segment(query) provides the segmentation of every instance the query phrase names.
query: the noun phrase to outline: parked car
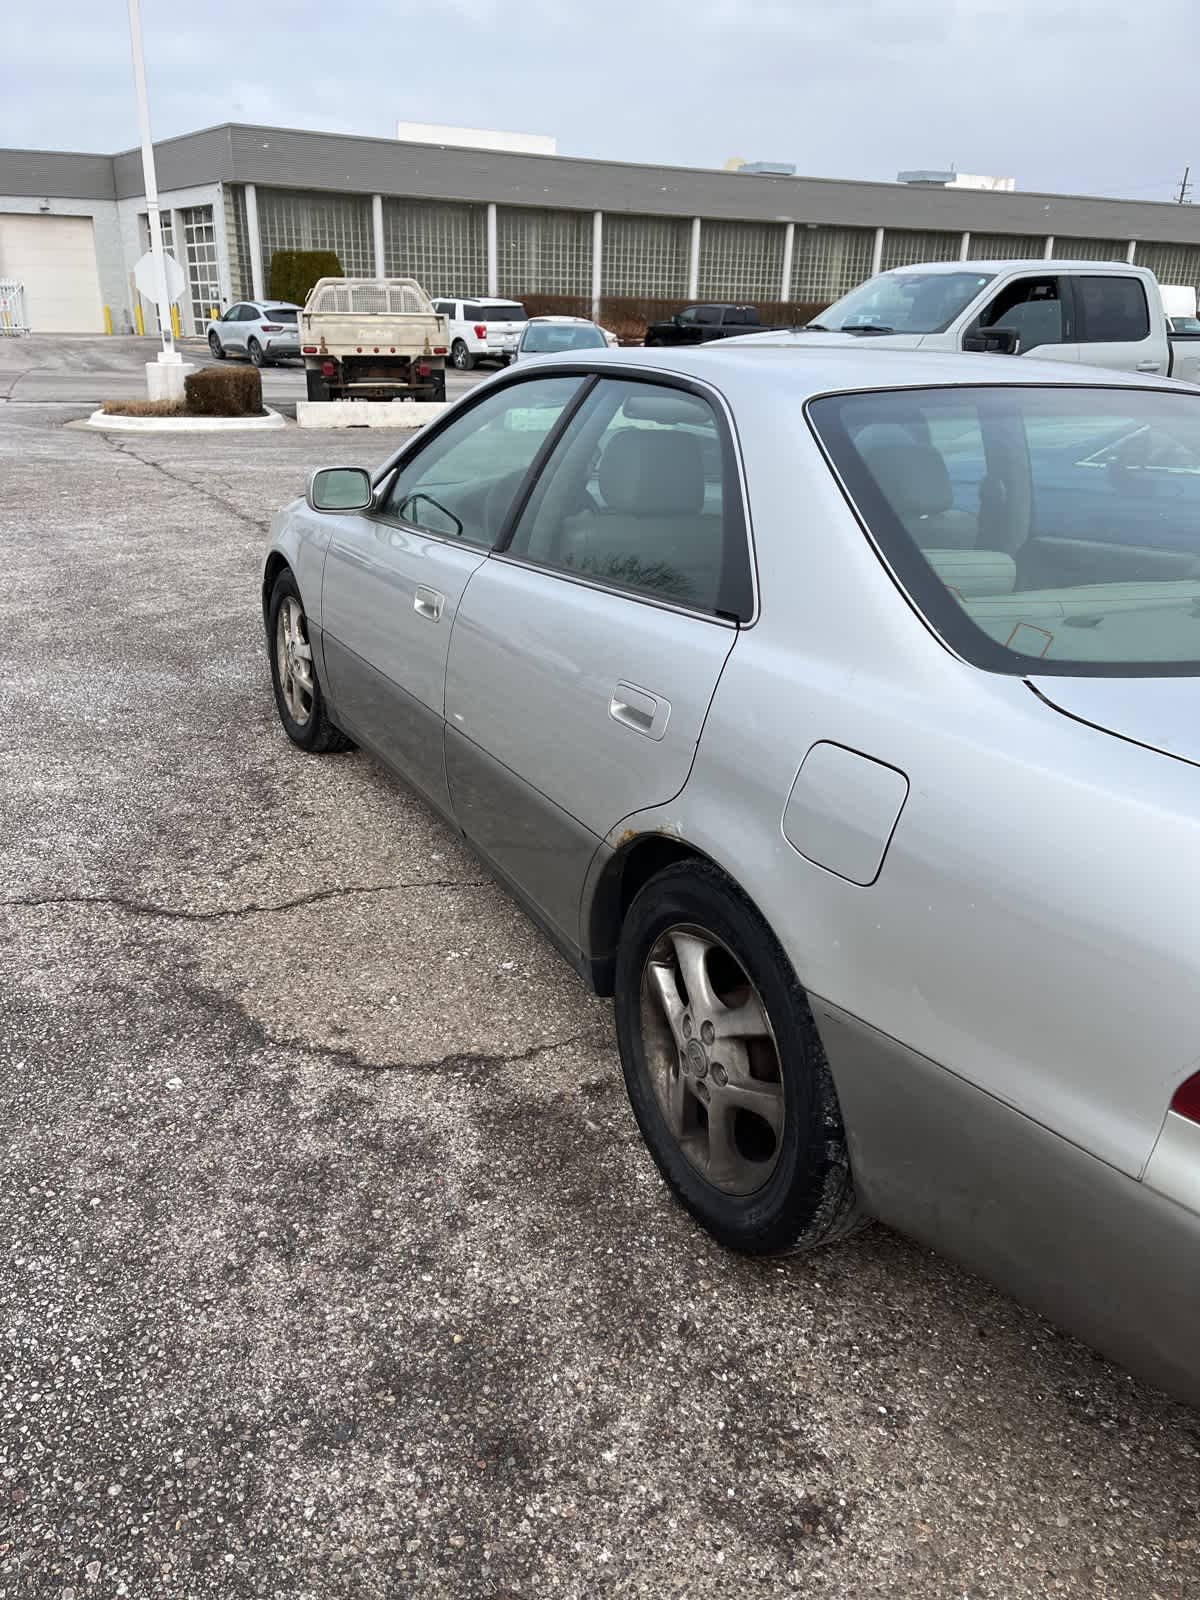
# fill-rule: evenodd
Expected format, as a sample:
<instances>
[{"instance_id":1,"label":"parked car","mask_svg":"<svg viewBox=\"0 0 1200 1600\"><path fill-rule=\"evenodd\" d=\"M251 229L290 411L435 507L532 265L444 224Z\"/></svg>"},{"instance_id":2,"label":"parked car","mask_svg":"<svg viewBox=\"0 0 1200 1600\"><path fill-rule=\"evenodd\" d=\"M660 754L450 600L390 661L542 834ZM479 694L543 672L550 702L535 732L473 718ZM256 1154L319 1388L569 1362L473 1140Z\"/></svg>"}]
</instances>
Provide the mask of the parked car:
<instances>
[{"instance_id":1,"label":"parked car","mask_svg":"<svg viewBox=\"0 0 1200 1600\"><path fill-rule=\"evenodd\" d=\"M300 355L298 320L301 308L291 303L268 301L246 301L233 304L218 318L207 323L207 341L214 358L222 359L231 354L247 356L258 367L273 365L276 361L298 359Z\"/></svg>"},{"instance_id":2,"label":"parked car","mask_svg":"<svg viewBox=\"0 0 1200 1600\"><path fill-rule=\"evenodd\" d=\"M562 315L530 318L525 325L513 356L514 360L534 355L561 354L571 351L608 348L616 339L588 319Z\"/></svg>"},{"instance_id":3,"label":"parked car","mask_svg":"<svg viewBox=\"0 0 1200 1600\"><path fill-rule=\"evenodd\" d=\"M1200 993L1200 520L1163 523L1160 494L1145 465L1112 468L1102 453L1146 432L1186 453L1160 470L1192 474L1200 452L1200 397L1180 384L983 355L879 354L870 341L824 346L799 349L574 353L523 365L461 401L372 473L332 466L273 521L261 593L278 714L289 738L309 752L366 747L445 814L596 992L613 995L624 1080L642 1134L673 1193L725 1245L760 1254L817 1246L874 1216L965 1263L1176 1395L1200 1404L1200 1084L1195 997ZM1122 507L1119 540L1095 516L1101 500Z\"/></svg>"},{"instance_id":4,"label":"parked car","mask_svg":"<svg viewBox=\"0 0 1200 1600\"><path fill-rule=\"evenodd\" d=\"M709 304L689 306L669 319L652 323L647 328L645 342L646 346L676 346L701 344L764 330L756 306L740 304Z\"/></svg>"},{"instance_id":5,"label":"parked car","mask_svg":"<svg viewBox=\"0 0 1200 1600\"><path fill-rule=\"evenodd\" d=\"M505 366L513 357L526 315L525 309L519 302L488 298L463 299L442 297L435 300L435 308L449 320L451 364L459 371L471 371L479 360L492 359Z\"/></svg>"},{"instance_id":6,"label":"parked car","mask_svg":"<svg viewBox=\"0 0 1200 1600\"><path fill-rule=\"evenodd\" d=\"M1200 384L1200 346L1176 337L1164 311L1159 286L1151 270L1122 263L1020 260L920 263L878 274L844 296L803 329L771 331L761 342L799 342L817 332L870 340L879 347L1012 354L1148 374L1167 375Z\"/></svg>"}]
</instances>

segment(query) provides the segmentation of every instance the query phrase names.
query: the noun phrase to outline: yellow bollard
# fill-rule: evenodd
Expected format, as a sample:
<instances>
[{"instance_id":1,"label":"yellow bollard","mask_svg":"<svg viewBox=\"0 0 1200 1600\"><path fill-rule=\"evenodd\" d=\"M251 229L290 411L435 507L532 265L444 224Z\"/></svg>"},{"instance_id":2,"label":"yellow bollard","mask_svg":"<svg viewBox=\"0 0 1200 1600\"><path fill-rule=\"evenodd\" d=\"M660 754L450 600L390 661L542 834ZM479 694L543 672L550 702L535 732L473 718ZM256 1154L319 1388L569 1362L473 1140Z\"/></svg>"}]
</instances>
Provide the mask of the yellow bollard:
<instances>
[{"instance_id":1,"label":"yellow bollard","mask_svg":"<svg viewBox=\"0 0 1200 1600\"><path fill-rule=\"evenodd\" d=\"M113 331L111 308L106 304L103 309L104 314L105 333L111 336Z\"/></svg>"},{"instance_id":2,"label":"yellow bollard","mask_svg":"<svg viewBox=\"0 0 1200 1600\"><path fill-rule=\"evenodd\" d=\"M177 304L171 305L171 319L174 336L176 340L181 339L181 323L179 309Z\"/></svg>"},{"instance_id":3,"label":"yellow bollard","mask_svg":"<svg viewBox=\"0 0 1200 1600\"><path fill-rule=\"evenodd\" d=\"M220 315L219 307L215 305L210 306L210 320L217 321Z\"/></svg>"},{"instance_id":4,"label":"yellow bollard","mask_svg":"<svg viewBox=\"0 0 1200 1600\"><path fill-rule=\"evenodd\" d=\"M145 332L143 312L140 300L135 303L134 311L136 328L138 336L143 337Z\"/></svg>"}]
</instances>

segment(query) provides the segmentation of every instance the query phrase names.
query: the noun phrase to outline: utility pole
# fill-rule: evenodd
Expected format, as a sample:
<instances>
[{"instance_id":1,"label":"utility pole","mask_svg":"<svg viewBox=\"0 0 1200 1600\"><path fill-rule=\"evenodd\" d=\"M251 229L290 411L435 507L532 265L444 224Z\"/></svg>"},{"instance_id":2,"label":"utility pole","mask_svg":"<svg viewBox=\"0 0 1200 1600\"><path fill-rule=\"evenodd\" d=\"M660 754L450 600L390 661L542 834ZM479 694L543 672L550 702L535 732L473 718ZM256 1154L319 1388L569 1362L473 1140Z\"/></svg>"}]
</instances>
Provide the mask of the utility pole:
<instances>
[{"instance_id":1,"label":"utility pole","mask_svg":"<svg viewBox=\"0 0 1200 1600\"><path fill-rule=\"evenodd\" d=\"M143 51L140 0L128 0L128 11L151 253L154 267L154 284L162 347L155 363L146 363L148 389L151 399L182 399L185 369L174 342L170 296L167 284Z\"/></svg>"},{"instance_id":2,"label":"utility pole","mask_svg":"<svg viewBox=\"0 0 1200 1600\"><path fill-rule=\"evenodd\" d=\"M1178 204L1190 204L1191 202L1188 197L1192 186L1190 179L1190 164L1186 167L1175 199Z\"/></svg>"}]
</instances>

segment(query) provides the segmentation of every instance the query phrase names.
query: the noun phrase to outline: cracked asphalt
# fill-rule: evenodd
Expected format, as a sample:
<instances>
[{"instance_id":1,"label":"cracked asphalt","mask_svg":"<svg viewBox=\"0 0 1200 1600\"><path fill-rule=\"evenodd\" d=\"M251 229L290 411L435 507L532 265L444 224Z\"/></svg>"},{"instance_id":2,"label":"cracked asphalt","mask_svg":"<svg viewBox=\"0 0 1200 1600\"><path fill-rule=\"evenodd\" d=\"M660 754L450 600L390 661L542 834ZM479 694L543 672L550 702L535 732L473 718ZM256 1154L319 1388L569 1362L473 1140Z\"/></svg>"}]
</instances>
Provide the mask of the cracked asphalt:
<instances>
[{"instance_id":1,"label":"cracked asphalt","mask_svg":"<svg viewBox=\"0 0 1200 1600\"><path fill-rule=\"evenodd\" d=\"M981 1282L881 1228L808 1259L749 1262L718 1249L668 1200L626 1110L607 1005L594 1000L443 824L363 754L311 759L289 746L273 719L257 601L266 519L325 454L369 464L390 447L380 436L147 437L119 444L62 427L63 410L0 409L0 1458L0 1596L316 1600L633 1596L667 1600L770 1600L782 1594L1015 1599L1049 1595L1178 1600L1200 1595L1200 1417L1141 1386Z\"/></svg>"}]
</instances>

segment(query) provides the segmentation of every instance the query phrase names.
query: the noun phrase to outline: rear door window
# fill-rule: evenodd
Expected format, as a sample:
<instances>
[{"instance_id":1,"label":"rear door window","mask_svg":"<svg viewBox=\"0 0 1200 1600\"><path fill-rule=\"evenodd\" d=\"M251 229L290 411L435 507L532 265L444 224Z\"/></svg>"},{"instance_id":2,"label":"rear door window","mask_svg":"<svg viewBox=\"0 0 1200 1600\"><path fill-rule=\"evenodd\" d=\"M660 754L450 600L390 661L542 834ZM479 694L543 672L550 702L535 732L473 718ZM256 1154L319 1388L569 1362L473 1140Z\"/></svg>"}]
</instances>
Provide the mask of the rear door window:
<instances>
[{"instance_id":1,"label":"rear door window","mask_svg":"<svg viewBox=\"0 0 1200 1600\"><path fill-rule=\"evenodd\" d=\"M1148 338L1150 330L1149 313L1143 284L1139 279L1110 275L1080 276L1074 281L1081 325L1078 337L1081 342L1096 343L1136 342Z\"/></svg>"}]
</instances>

